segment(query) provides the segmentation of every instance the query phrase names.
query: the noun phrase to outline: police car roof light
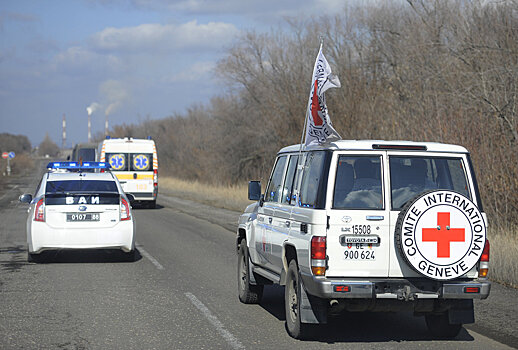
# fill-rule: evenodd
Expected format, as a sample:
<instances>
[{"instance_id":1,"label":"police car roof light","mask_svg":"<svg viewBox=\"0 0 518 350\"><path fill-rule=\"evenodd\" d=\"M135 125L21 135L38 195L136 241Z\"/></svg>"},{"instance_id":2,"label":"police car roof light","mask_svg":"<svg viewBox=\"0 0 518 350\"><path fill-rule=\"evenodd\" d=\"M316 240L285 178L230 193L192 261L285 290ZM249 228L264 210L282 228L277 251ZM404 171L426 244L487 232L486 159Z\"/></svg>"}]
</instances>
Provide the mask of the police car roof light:
<instances>
[{"instance_id":1,"label":"police car roof light","mask_svg":"<svg viewBox=\"0 0 518 350\"><path fill-rule=\"evenodd\" d=\"M51 162L47 165L47 169L72 169L76 170L85 169L103 169L108 170L110 167L108 163L104 162L86 162L82 164L80 164L76 162Z\"/></svg>"}]
</instances>

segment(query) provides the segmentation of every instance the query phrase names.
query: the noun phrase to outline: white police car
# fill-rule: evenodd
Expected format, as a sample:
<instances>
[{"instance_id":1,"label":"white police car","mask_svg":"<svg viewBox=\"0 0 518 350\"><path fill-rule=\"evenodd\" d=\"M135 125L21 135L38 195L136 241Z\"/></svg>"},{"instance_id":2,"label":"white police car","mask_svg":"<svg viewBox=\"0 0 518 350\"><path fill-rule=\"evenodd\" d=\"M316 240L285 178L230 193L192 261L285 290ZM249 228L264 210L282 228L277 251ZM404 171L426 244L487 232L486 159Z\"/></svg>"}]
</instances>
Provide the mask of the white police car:
<instances>
[{"instance_id":1,"label":"white police car","mask_svg":"<svg viewBox=\"0 0 518 350\"><path fill-rule=\"evenodd\" d=\"M130 204L131 195L125 195L116 177L108 171L109 167L106 163L92 162L80 164L76 162L52 162L47 165L48 170L43 176L36 190L34 197L30 194L22 194L18 200L30 204L27 226L28 261L38 262L41 258L40 253L47 250L78 249L120 249L126 253L128 260L133 261L135 257L135 225Z\"/></svg>"}]
</instances>

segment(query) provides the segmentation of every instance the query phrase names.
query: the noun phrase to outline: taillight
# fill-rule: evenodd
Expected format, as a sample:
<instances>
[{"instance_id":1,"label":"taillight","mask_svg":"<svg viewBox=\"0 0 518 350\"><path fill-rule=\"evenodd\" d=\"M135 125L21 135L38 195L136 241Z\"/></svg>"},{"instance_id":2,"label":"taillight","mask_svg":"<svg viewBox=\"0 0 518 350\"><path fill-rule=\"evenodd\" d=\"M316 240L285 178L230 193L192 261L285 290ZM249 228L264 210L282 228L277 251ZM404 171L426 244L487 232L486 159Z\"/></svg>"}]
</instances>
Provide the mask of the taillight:
<instances>
[{"instance_id":1,"label":"taillight","mask_svg":"<svg viewBox=\"0 0 518 350\"><path fill-rule=\"evenodd\" d=\"M486 239L486 242L480 259L479 272L479 277L486 278L488 273L489 266L490 250L490 245L489 240Z\"/></svg>"},{"instance_id":2,"label":"taillight","mask_svg":"<svg viewBox=\"0 0 518 350\"><path fill-rule=\"evenodd\" d=\"M45 210L44 197L37 202L35 209L35 214L34 221L38 221L43 222L45 221Z\"/></svg>"},{"instance_id":3,"label":"taillight","mask_svg":"<svg viewBox=\"0 0 518 350\"><path fill-rule=\"evenodd\" d=\"M311 267L313 274L317 276L321 276L325 275L326 267L326 237L322 236L314 236L311 241Z\"/></svg>"},{"instance_id":4,"label":"taillight","mask_svg":"<svg viewBox=\"0 0 518 350\"><path fill-rule=\"evenodd\" d=\"M130 208L128 202L123 198L121 198L120 209L120 220L122 221L129 220L131 219L130 212Z\"/></svg>"},{"instance_id":5,"label":"taillight","mask_svg":"<svg viewBox=\"0 0 518 350\"><path fill-rule=\"evenodd\" d=\"M153 177L154 187L157 187L158 185L158 171L159 170L155 169L153 171Z\"/></svg>"}]
</instances>

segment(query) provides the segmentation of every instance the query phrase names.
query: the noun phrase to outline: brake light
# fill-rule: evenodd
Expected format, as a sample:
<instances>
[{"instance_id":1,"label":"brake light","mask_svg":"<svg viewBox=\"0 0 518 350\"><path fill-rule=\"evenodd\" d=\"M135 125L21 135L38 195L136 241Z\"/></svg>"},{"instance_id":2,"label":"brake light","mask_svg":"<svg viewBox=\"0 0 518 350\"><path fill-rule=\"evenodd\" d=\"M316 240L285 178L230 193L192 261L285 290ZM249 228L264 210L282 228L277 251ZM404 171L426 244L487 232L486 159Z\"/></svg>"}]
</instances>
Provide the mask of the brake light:
<instances>
[{"instance_id":1,"label":"brake light","mask_svg":"<svg viewBox=\"0 0 518 350\"><path fill-rule=\"evenodd\" d=\"M37 202L35 209L35 214L34 221L38 221L43 222L45 221L45 210L44 197Z\"/></svg>"},{"instance_id":2,"label":"brake light","mask_svg":"<svg viewBox=\"0 0 518 350\"><path fill-rule=\"evenodd\" d=\"M325 275L326 267L326 237L322 236L314 236L311 241L311 267L313 274L317 276L321 276Z\"/></svg>"},{"instance_id":3,"label":"brake light","mask_svg":"<svg viewBox=\"0 0 518 350\"><path fill-rule=\"evenodd\" d=\"M489 240L486 239L486 242L481 256L479 268L479 277L484 278L486 278L488 274L489 265L490 251L490 245Z\"/></svg>"},{"instance_id":4,"label":"brake light","mask_svg":"<svg viewBox=\"0 0 518 350\"><path fill-rule=\"evenodd\" d=\"M131 219L130 212L130 208L128 202L123 198L121 198L120 209L120 220L122 221L129 220Z\"/></svg>"},{"instance_id":5,"label":"brake light","mask_svg":"<svg viewBox=\"0 0 518 350\"><path fill-rule=\"evenodd\" d=\"M153 171L153 177L154 187L157 187L158 185L158 171L159 170L155 169Z\"/></svg>"}]
</instances>

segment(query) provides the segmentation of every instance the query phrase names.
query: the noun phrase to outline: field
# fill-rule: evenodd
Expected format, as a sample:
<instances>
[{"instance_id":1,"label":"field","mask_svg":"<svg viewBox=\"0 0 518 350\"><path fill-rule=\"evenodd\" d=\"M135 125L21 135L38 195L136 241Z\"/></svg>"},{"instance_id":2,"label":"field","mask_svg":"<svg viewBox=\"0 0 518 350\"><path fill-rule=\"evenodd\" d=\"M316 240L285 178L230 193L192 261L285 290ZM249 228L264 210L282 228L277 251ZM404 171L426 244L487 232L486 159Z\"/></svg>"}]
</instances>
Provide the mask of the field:
<instances>
[{"instance_id":1,"label":"field","mask_svg":"<svg viewBox=\"0 0 518 350\"><path fill-rule=\"evenodd\" d=\"M215 186L197 182L181 180L176 178L168 177L160 177L160 188L173 195L218 207L241 212L248 205L253 203L247 199L247 184L232 186ZM490 266L489 275L490 279L512 287L518 288L518 244L516 244L516 237L518 237L518 228L512 226L502 227L490 224L488 236L491 244L490 255Z\"/></svg>"}]
</instances>

